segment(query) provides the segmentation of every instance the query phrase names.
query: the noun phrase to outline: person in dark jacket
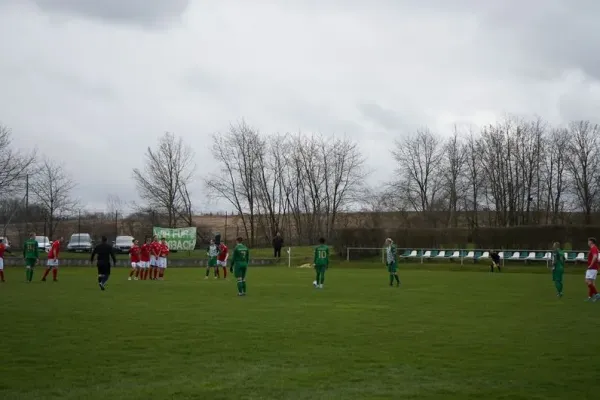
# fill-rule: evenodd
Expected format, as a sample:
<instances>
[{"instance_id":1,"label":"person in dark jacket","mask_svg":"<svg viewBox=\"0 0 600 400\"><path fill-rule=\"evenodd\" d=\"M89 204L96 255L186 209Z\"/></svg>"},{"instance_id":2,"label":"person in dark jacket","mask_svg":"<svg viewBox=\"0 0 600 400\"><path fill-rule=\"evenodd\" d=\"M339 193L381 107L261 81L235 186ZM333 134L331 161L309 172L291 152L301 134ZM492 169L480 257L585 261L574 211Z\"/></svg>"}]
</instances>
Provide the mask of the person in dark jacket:
<instances>
[{"instance_id":1,"label":"person in dark jacket","mask_svg":"<svg viewBox=\"0 0 600 400\"><path fill-rule=\"evenodd\" d=\"M491 261L490 272L494 272L494 267L498 268L498 272L501 272L500 261L500 257L498 252L494 250L490 250L490 255Z\"/></svg>"},{"instance_id":2,"label":"person in dark jacket","mask_svg":"<svg viewBox=\"0 0 600 400\"><path fill-rule=\"evenodd\" d=\"M281 257L281 250L283 246L284 241L279 231L273 239L273 243L272 241L274 252L274 257L278 259Z\"/></svg>"},{"instance_id":3,"label":"person in dark jacket","mask_svg":"<svg viewBox=\"0 0 600 400\"><path fill-rule=\"evenodd\" d=\"M91 262L94 262L96 255L97 257L98 285L103 292L106 284L109 278L111 270L111 264L110 262L112 258L113 265L116 264L115 252L112 245L108 244L107 236L102 236L101 243L96 246L93 251L91 257Z\"/></svg>"}]
</instances>

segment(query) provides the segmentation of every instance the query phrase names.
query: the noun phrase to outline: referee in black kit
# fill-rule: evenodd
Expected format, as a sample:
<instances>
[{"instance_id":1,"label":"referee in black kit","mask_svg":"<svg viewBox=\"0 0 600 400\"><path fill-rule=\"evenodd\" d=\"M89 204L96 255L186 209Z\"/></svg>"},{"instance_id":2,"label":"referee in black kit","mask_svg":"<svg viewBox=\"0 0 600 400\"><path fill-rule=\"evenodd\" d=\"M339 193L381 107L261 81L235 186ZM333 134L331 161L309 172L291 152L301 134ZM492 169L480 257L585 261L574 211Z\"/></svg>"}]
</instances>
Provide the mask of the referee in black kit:
<instances>
[{"instance_id":1,"label":"referee in black kit","mask_svg":"<svg viewBox=\"0 0 600 400\"><path fill-rule=\"evenodd\" d=\"M112 245L108 244L108 240L106 236L102 236L101 243L96 246L93 251L91 257L92 264L96 255L97 255L98 284L101 290L104 291L106 283L109 278L111 270L111 257L113 264L116 264L116 259Z\"/></svg>"}]
</instances>

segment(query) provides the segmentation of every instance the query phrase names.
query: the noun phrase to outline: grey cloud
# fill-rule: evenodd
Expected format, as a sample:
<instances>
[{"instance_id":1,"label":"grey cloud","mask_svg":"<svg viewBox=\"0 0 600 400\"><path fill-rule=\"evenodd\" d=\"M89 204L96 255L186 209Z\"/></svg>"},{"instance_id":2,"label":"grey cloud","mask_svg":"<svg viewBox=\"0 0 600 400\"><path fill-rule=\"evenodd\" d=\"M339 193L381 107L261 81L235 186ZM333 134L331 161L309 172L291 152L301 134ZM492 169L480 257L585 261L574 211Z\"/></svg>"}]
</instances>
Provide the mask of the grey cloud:
<instances>
[{"instance_id":1,"label":"grey cloud","mask_svg":"<svg viewBox=\"0 0 600 400\"><path fill-rule=\"evenodd\" d=\"M189 6L191 0L32 0L39 8L46 12L53 12L77 15L89 18L99 19L111 22L136 24L147 27L156 27L161 26L168 22L172 19L181 16Z\"/></svg>"}]
</instances>

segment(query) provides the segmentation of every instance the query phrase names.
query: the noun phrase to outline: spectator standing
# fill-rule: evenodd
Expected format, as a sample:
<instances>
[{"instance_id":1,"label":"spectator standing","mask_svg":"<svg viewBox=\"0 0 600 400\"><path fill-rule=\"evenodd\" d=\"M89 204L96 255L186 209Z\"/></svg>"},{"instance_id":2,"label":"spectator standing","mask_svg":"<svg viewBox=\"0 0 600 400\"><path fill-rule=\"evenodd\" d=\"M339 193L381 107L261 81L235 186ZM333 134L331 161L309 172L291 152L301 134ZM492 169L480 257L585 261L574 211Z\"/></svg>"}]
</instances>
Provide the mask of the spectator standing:
<instances>
[{"instance_id":1,"label":"spectator standing","mask_svg":"<svg viewBox=\"0 0 600 400\"><path fill-rule=\"evenodd\" d=\"M282 258L281 257L281 250L283 246L284 242L284 240L279 232L278 232L275 237L274 237L272 242L274 251L274 257L278 259Z\"/></svg>"}]
</instances>

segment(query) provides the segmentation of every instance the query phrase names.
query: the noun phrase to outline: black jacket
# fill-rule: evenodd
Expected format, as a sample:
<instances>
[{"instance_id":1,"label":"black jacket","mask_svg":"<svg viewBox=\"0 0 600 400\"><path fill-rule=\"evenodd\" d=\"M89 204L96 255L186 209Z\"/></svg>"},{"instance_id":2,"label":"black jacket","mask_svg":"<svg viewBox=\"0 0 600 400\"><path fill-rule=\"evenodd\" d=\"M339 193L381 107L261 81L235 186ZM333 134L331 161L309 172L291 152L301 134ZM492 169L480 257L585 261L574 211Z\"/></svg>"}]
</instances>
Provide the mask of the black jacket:
<instances>
[{"instance_id":1,"label":"black jacket","mask_svg":"<svg viewBox=\"0 0 600 400\"><path fill-rule=\"evenodd\" d=\"M110 265L110 261L112 258L113 266L116 262L115 252L111 244L105 243L99 243L94 249L91 256L91 262L93 262L96 255L97 257L98 264L106 265Z\"/></svg>"},{"instance_id":2,"label":"black jacket","mask_svg":"<svg viewBox=\"0 0 600 400\"><path fill-rule=\"evenodd\" d=\"M273 248L277 249L281 249L283 245L284 241L282 237L278 236L277 236L272 240Z\"/></svg>"},{"instance_id":3,"label":"black jacket","mask_svg":"<svg viewBox=\"0 0 600 400\"><path fill-rule=\"evenodd\" d=\"M500 262L500 258L498 253L496 252L491 252L490 255L490 257L494 263L498 263Z\"/></svg>"}]
</instances>

